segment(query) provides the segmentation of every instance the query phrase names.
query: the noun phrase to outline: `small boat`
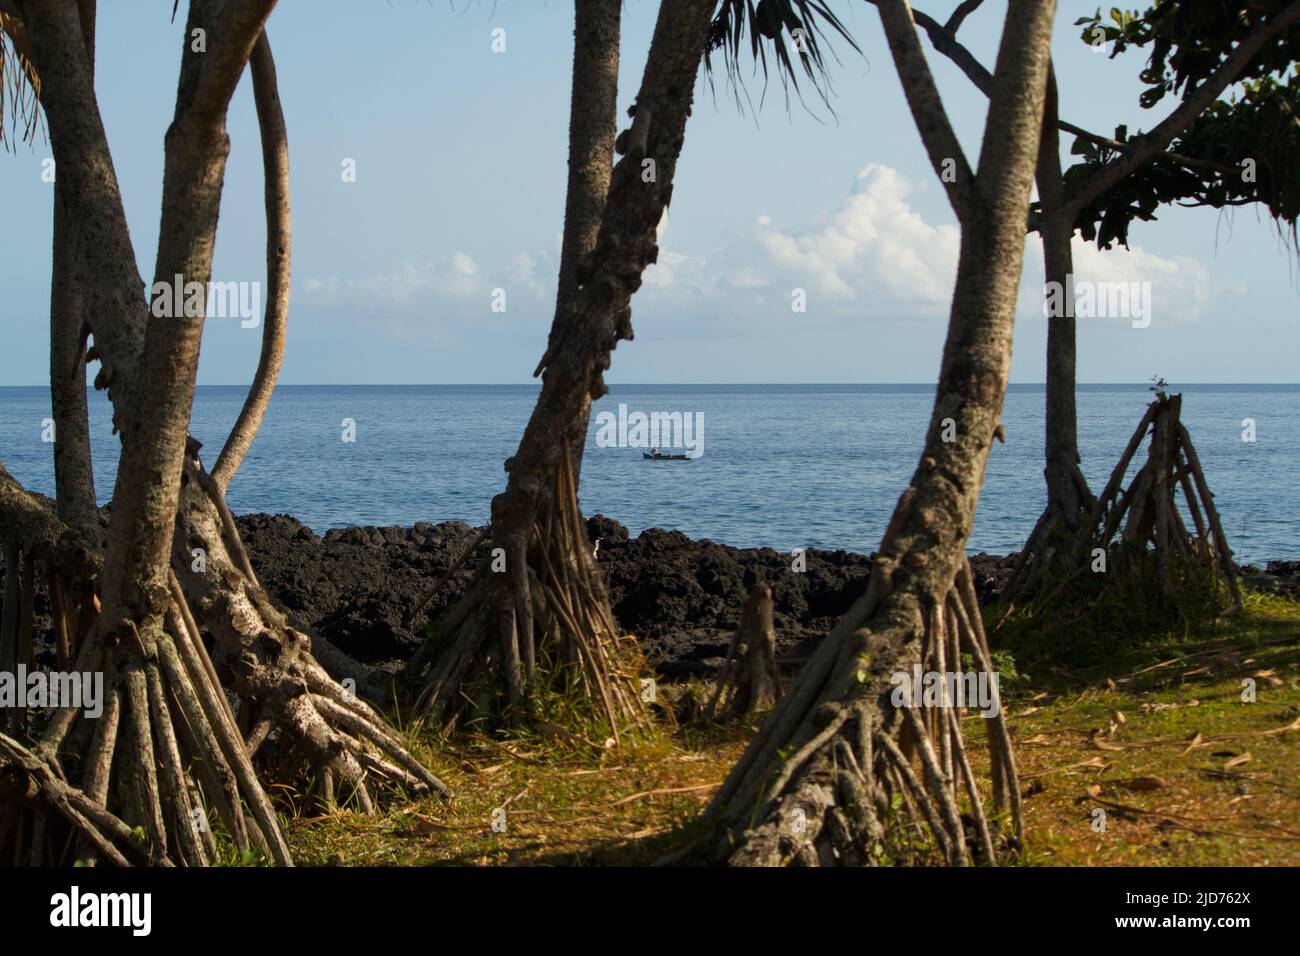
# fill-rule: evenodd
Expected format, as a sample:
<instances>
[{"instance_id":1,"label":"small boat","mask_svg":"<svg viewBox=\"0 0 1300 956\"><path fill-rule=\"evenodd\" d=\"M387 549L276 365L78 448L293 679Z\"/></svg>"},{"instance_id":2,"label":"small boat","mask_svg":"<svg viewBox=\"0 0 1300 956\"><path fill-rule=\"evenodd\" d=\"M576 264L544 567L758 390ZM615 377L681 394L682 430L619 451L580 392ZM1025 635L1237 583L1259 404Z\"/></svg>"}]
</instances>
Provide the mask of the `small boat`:
<instances>
[{"instance_id":1,"label":"small boat","mask_svg":"<svg viewBox=\"0 0 1300 956\"><path fill-rule=\"evenodd\" d=\"M643 452L643 458L650 460L663 460L680 461L693 460L691 456L684 454L667 454L656 452L650 453Z\"/></svg>"}]
</instances>

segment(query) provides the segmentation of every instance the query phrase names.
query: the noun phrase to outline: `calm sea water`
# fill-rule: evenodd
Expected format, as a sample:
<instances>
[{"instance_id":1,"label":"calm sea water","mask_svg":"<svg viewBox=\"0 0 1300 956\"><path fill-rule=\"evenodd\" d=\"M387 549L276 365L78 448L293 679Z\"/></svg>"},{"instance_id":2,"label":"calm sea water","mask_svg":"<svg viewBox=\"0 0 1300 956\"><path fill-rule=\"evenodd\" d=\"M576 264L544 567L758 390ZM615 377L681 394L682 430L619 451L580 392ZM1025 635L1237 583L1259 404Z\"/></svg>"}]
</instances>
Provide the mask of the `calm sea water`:
<instances>
[{"instance_id":1,"label":"calm sea water","mask_svg":"<svg viewBox=\"0 0 1300 956\"><path fill-rule=\"evenodd\" d=\"M637 533L647 527L668 528L738 546L813 547L874 551L898 496L916 465L930 412L934 386L616 386L595 410L703 413L703 457L685 463L644 461L640 448L597 447L594 420L584 465L581 495L584 512L609 514ZM458 519L481 525L488 518L490 498L504 486L503 460L514 451L537 394L531 386L284 386L277 390L261 432L228 494L236 512L289 512L319 532L331 527ZM1240 561L1300 557L1300 386L1185 386L1184 414ZM1020 548L1042 508L1043 388L1013 385L1003 413L1009 443L994 446L970 547L1000 554ZM1078 422L1085 472L1095 491L1101 488L1151 395L1143 385L1082 386ZM50 412L45 388L0 387L0 459L27 487L53 494L50 446L42 441L42 421ZM243 402L243 387L200 387L191 427L210 466ZM105 396L92 392L91 408L97 489L102 502L112 494L117 445ZM1256 421L1256 442L1243 442L1243 418ZM355 421L355 441L343 442L343 419Z\"/></svg>"}]
</instances>

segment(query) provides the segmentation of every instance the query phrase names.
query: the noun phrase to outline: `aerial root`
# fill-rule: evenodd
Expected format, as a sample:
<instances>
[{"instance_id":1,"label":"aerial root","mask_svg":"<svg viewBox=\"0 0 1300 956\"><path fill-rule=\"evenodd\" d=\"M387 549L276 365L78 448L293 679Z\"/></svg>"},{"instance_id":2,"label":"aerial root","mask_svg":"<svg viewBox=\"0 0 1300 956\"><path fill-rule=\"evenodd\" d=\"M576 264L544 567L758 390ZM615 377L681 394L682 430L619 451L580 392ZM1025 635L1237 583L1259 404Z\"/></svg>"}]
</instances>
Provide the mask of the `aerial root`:
<instances>
[{"instance_id":1,"label":"aerial root","mask_svg":"<svg viewBox=\"0 0 1300 956\"><path fill-rule=\"evenodd\" d=\"M178 627L190 652L185 655L213 676L218 664L230 675L225 683L242 703L238 720L223 693L219 702L230 726L244 728L247 749L269 781L292 789L306 769L306 791L331 806L350 795L358 811L372 814L380 802L380 791L398 788L449 796L451 790L412 755L398 733L378 713L330 676L312 655L310 638L292 629L259 583L219 486L194 462L185 471L197 493L187 498L182 510L189 535L207 543L209 569L205 575L173 575L172 590L184 612ZM213 639L214 651L210 657L189 604ZM184 601L188 586L196 600ZM328 781L315 779L328 772Z\"/></svg>"},{"instance_id":2,"label":"aerial root","mask_svg":"<svg viewBox=\"0 0 1300 956\"><path fill-rule=\"evenodd\" d=\"M743 717L769 710L781 696L782 688L775 658L775 632L773 622L772 592L769 585L761 582L755 585L747 599L738 628L733 633L715 690L704 711L706 720L724 720Z\"/></svg>"},{"instance_id":3,"label":"aerial root","mask_svg":"<svg viewBox=\"0 0 1300 956\"><path fill-rule=\"evenodd\" d=\"M1159 594L1168 595L1177 570L1211 580L1215 588L1225 587L1234 609L1242 608L1242 598L1232 551L1190 435L1180 419L1181 396L1161 396L1149 405L1085 521L1071 533L1064 535L1050 513L1043 514L1005 590L1008 600L1021 604L1027 613L1038 613L1062 596L1094 567L1098 553L1108 561L1103 590L1113 588L1137 563L1153 555ZM1129 467L1149 433L1148 457L1124 488ZM1191 529L1177 502L1180 491ZM1055 562L1062 571L1053 581L1050 569Z\"/></svg>"},{"instance_id":4,"label":"aerial root","mask_svg":"<svg viewBox=\"0 0 1300 956\"><path fill-rule=\"evenodd\" d=\"M6 524L5 618L0 623L0 664L37 666L30 613L40 568L48 586L55 657L60 669L103 679L102 712L91 718L78 705L58 708L38 727L31 712L16 711L0 752L0 788L15 796L0 814L0 861L44 865L84 863L212 865L222 858L214 826L219 822L236 854L258 853L279 865L292 865L287 845L262 779L278 783L305 764L318 772L310 784L330 802L350 789L360 810L374 811L381 786L448 794L448 788L413 756L385 719L334 681L310 655L310 642L287 626L258 583L218 490L209 522L177 530L178 550L186 559L135 618L111 622L102 617L95 589L102 561L99 552L60 522L46 502L29 494L0 468L0 513ZM201 539L211 557L233 555L218 571L186 579L198 601L191 601L178 573L189 573L186 544ZM265 648L287 649L274 660L265 660ZM211 482L192 482L211 497ZM228 694L238 695L238 714ZM220 660L208 653L211 639Z\"/></svg>"},{"instance_id":5,"label":"aerial root","mask_svg":"<svg viewBox=\"0 0 1300 956\"><path fill-rule=\"evenodd\" d=\"M1018 851L1024 840L1018 780L1010 735L1001 708L969 564L963 559L946 594L919 613L914 623L871 629L866 626L879 601L889 594L893 560L885 546L865 594L805 667L809 670L777 706L705 814L724 828L716 845L686 849L737 865L869 865L931 853L948 865L997 864ZM991 689L986 729L992 796L981 792L963 731L960 704L974 702L949 697L958 685L942 681L937 699L895 701L896 674L903 673L911 684L913 663L924 673L960 676L962 653L969 654Z\"/></svg>"},{"instance_id":6,"label":"aerial root","mask_svg":"<svg viewBox=\"0 0 1300 956\"><path fill-rule=\"evenodd\" d=\"M504 701L509 723L521 726L539 722L538 687L544 667L564 672L576 692L593 701L597 712L607 721L616 742L626 729L646 723L649 715L638 681L644 666L635 640L621 634L610 613L608 598L591 553L574 486L568 445L558 457L546 505L525 531L514 533L497 532L492 542L504 552L505 568L496 566L496 559L486 560L472 589L438 623L434 638L413 660L407 674L420 684L419 710L424 718L450 731L468 717L482 716ZM476 537L447 574L458 568L480 542Z\"/></svg>"}]
</instances>

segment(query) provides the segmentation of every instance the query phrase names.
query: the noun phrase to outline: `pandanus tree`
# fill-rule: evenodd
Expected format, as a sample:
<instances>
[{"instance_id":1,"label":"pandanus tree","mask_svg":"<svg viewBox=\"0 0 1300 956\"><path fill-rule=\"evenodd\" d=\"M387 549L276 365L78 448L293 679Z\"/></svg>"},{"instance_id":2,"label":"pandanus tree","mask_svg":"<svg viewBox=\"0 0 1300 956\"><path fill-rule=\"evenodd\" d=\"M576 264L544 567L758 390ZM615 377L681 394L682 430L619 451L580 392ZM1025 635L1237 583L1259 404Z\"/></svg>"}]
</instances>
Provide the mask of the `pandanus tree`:
<instances>
[{"instance_id":1,"label":"pandanus tree","mask_svg":"<svg viewBox=\"0 0 1300 956\"><path fill-rule=\"evenodd\" d=\"M56 179L54 190L50 347L51 410L56 429L54 469L59 513L65 522L93 540L99 535L86 405L82 298L76 270L75 235L58 195L62 188ZM23 120L23 140L34 137L40 118L38 90L40 81L30 60L30 49L21 23L14 10L0 13L0 90L5 90L7 80L11 127L16 130L19 119ZM94 0L79 0L78 9L92 78L94 69L94 41L96 6ZM4 93L0 91L0 140L4 139Z\"/></svg>"},{"instance_id":2,"label":"pandanus tree","mask_svg":"<svg viewBox=\"0 0 1300 956\"><path fill-rule=\"evenodd\" d=\"M220 851L213 834L218 820L236 852L259 851L276 863L292 862L266 784L303 781L328 802L347 794L363 810L372 809L377 784L446 791L377 713L329 676L313 656L310 639L291 628L258 582L223 496L258 427L278 371L287 306L290 250L287 141L266 25L275 0L193 0L189 6L174 117L166 136L162 210L152 300L145 299L90 70L95 6L88 0L5 0L5 32L31 70L58 171L56 201L67 232L63 260L55 250L54 303L77 310L52 321L57 440L83 435L85 410L81 358L100 363L95 385L107 390L122 443L106 543L81 513L90 481L88 452L61 456L57 514L0 469L0 506L8 549L5 615L19 614L14 647L31 662L31 615L14 610L31 606L37 563L43 568L53 601L59 664L105 677L102 715L64 706L41 728L24 722L0 748L9 793L0 827L0 853L43 863L68 861L212 863ZM251 68L266 176L268 307L258 371L243 412L210 474L188 432L206 298L211 266L229 142L225 114L244 67ZM181 276L186 307L177 315L157 302ZM77 285L56 288L74 273Z\"/></svg>"},{"instance_id":3,"label":"pandanus tree","mask_svg":"<svg viewBox=\"0 0 1300 956\"><path fill-rule=\"evenodd\" d=\"M556 308L546 350L533 375L543 378L540 395L515 454L505 462L507 488L492 500L490 527L453 562L453 572L476 552L482 557L475 582L465 596L433 624L432 637L408 665L407 677L419 689L421 713L448 730L472 719L555 726L540 713L543 687L561 687L587 701L615 738L649 716L641 684L642 665L636 641L619 633L602 580L594 565L576 490L592 403L608 392L604 377L618 342L632 339L631 300L658 254L657 229L669 205L701 63L709 51L725 47L730 68L747 23L761 21L786 81L800 68L817 77L822 67L821 22L843 32L838 20L816 0L763 0L758 7L735 0L666 0L662 2L628 129L617 136L618 4L580 1L575 4L575 43L566 210ZM793 59L781 29L801 31Z\"/></svg>"},{"instance_id":4,"label":"pandanus tree","mask_svg":"<svg viewBox=\"0 0 1300 956\"><path fill-rule=\"evenodd\" d=\"M515 455L506 461L507 488L493 499L489 529L490 559L483 563L468 594L436 623L433 637L407 667L421 689L421 710L432 720L450 729L465 716L486 716L506 705L505 720L518 724L538 718L538 686L548 677L579 682L614 732L646 716L639 689L635 643L618 635L601 582L593 567L577 500L576 474L592 402L604 393L603 373L618 342L632 337L630 303L645 268L657 258L656 229L669 201L712 4L704 0L664 0L660 9L629 131L616 138L619 17L609 4L575 3L575 49L569 149L569 180L556 310L547 347L536 370L543 387Z\"/></svg>"},{"instance_id":5,"label":"pandanus tree","mask_svg":"<svg viewBox=\"0 0 1300 956\"><path fill-rule=\"evenodd\" d=\"M972 525L988 455L996 434L1009 371L1016 296L1022 263L1024 230L1042 125L1054 5L1040 0L1011 0L990 89L990 106L977 166L969 166L925 60L911 12L904 0L879 0L877 6L905 94L929 156L960 222L962 237L958 271L933 410L919 464L888 523L863 594L833 628L764 723L704 813L703 834L686 852L706 861L754 865L861 865L908 857L927 830L934 858L953 865L997 861L1014 844L992 809L1004 811L1019 834L1019 796L1010 739L1000 714L990 720L988 735L994 806L988 806L967 752L960 720L951 706L921 709L922 701L894 705L895 675L919 665L941 673L959 670L965 653L986 673L992 668L964 547Z\"/></svg>"},{"instance_id":6,"label":"pandanus tree","mask_svg":"<svg viewBox=\"0 0 1300 956\"><path fill-rule=\"evenodd\" d=\"M1258 202L1279 222L1294 225L1297 207L1295 104L1297 82L1293 68L1300 39L1300 5L1292 0L1265 3L1185 4L1162 0L1142 14L1112 10L1110 22L1097 15L1078 19L1084 41L1096 47L1110 42L1112 58L1130 47L1152 46L1140 105L1152 108L1168 95L1181 94L1181 103L1149 132L1131 136L1123 126L1112 136L1097 135L1060 117L1057 75L1049 77L1046 125L1036 175L1039 197L1028 223L1042 238L1047 310L1045 469L1047 504L1029 537L1005 596L1012 601L1036 605L1091 562L1094 546L1108 547L1103 531L1116 514L1114 494L1095 497L1082 473L1077 428L1073 238L1076 233L1108 250L1115 242L1126 243L1131 221L1154 219L1159 206L1175 204L1221 208ZM991 74L957 38L958 29L983 0L965 0L944 23L918 10L914 14L936 51L946 56L986 95L991 91ZM1065 171L1059 150L1061 132L1075 136L1073 151L1083 161ZM1241 97L1226 101L1220 97L1235 84L1243 84Z\"/></svg>"}]
</instances>

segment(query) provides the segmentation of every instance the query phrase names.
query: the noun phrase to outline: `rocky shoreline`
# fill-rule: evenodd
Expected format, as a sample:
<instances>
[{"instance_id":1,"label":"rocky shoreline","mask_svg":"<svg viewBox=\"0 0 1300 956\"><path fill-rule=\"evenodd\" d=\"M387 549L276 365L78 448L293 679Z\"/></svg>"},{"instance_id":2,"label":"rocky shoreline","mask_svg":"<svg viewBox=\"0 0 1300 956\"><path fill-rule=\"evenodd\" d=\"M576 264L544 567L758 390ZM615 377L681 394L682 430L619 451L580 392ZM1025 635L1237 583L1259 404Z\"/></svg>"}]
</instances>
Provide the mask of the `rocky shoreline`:
<instances>
[{"instance_id":1,"label":"rocky shoreline","mask_svg":"<svg viewBox=\"0 0 1300 956\"><path fill-rule=\"evenodd\" d=\"M800 571L793 570L793 556L767 548L737 548L671 531L650 528L634 538L619 522L598 514L586 522L619 624L640 640L648 659L664 677L711 673L721 661L750 588L760 579L772 586L779 661L791 667L802 661L862 591L871 566L871 556L853 552L808 549ZM259 578L293 625L316 640L318 657L336 674L376 677L398 670L424 640L429 627L466 592L481 558L487 557L487 544L440 586L426 608L408 625L414 609L481 530L459 521L398 526L333 528L320 535L290 515L248 514L235 519ZM1244 565L1243 577L1250 585L1300 596L1300 561L1272 561L1263 569ZM981 603L996 600L1017 557L980 554L971 558ZM41 586L36 596L34 625L41 648L50 628L48 597Z\"/></svg>"},{"instance_id":2,"label":"rocky shoreline","mask_svg":"<svg viewBox=\"0 0 1300 956\"><path fill-rule=\"evenodd\" d=\"M782 656L801 656L808 642L823 635L859 594L870 567L869 557L844 551L808 551L804 572L791 571L792 558L770 549L738 549L708 541L695 541L680 532L651 529L633 539L618 522L598 515L587 520L589 538L600 542L597 556L619 625L640 638L649 659L665 673L682 674L709 669L705 661L723 655L749 588L760 578L773 585L775 616ZM290 516L247 515L237 521L259 579L300 630L323 638L363 665L389 667L409 657L424 639L426 627L455 603L471 584L479 559L487 557L487 545L440 587L430 604L408 628L406 622L415 606L473 540L477 530L462 522L395 527L359 527L330 530L320 537Z\"/></svg>"},{"instance_id":3,"label":"rocky shoreline","mask_svg":"<svg viewBox=\"0 0 1300 956\"><path fill-rule=\"evenodd\" d=\"M599 539L597 563L604 573L616 618L624 629L638 636L651 663L666 677L710 672L724 655L748 590L759 579L772 585L779 657L792 665L803 658L861 592L872 564L869 556L845 551L807 550L803 571L792 571L793 557L768 548L740 549L707 540L692 540L681 532L650 529L633 538L619 522L598 514L588 519L588 533L593 544ZM318 535L289 515L250 514L236 519L259 579L300 630L321 637L364 666L394 670L423 642L427 625L450 607L472 583L477 554L446 582L411 626L405 624L415 606L473 539L477 530L464 522L336 529ZM996 599L1016 557L981 554L971 558L981 602ZM1242 568L1251 583L1300 594L1300 561L1271 562L1266 570Z\"/></svg>"}]
</instances>

